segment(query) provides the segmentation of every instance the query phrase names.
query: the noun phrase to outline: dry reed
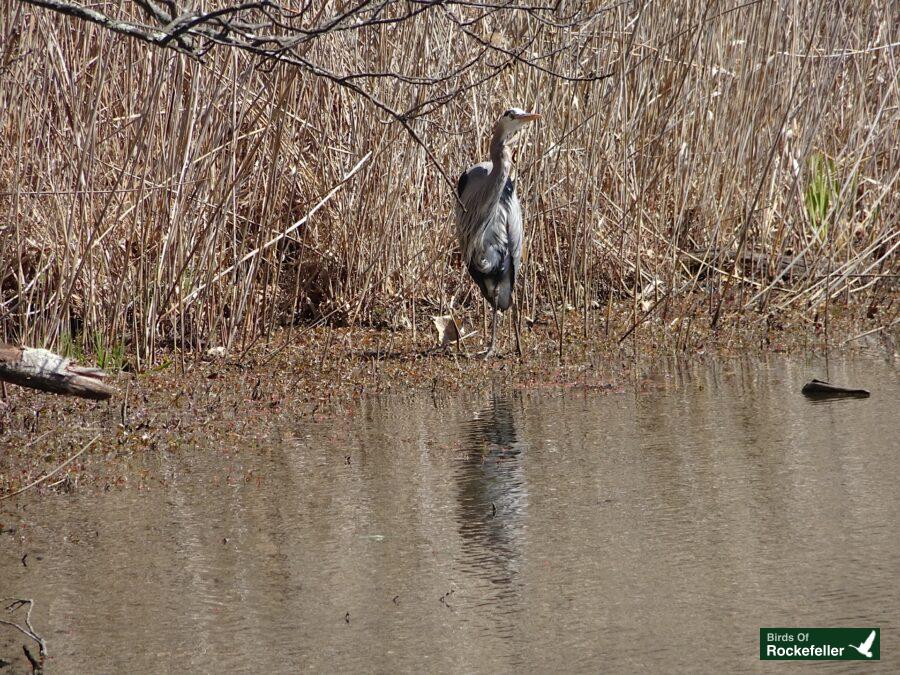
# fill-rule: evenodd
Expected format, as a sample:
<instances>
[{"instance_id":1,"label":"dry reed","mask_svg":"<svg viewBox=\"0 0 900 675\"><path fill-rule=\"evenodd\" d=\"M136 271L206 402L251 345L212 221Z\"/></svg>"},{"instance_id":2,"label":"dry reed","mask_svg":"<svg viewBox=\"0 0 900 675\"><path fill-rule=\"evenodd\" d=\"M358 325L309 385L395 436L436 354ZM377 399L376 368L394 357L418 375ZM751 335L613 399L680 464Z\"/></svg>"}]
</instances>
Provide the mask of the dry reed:
<instances>
[{"instance_id":1,"label":"dry reed","mask_svg":"<svg viewBox=\"0 0 900 675\"><path fill-rule=\"evenodd\" d=\"M582 312L584 333L605 335L611 313L627 309L634 336L644 321L671 321L673 344L683 342L692 322L733 323L787 311L809 319L836 303L861 317L883 322L896 314L898 175L900 170L897 7L889 2L779 2L564 3L555 13L448 3L402 21L322 34L305 48L304 57L336 74L370 74L350 81L367 96L308 69L266 62L238 50L214 48L200 62L16 0L0 2L0 340L106 355L128 353L139 368L152 364L163 348L201 349L215 344L238 350L281 327L320 322L404 326L425 324L429 314L475 311L481 304L460 268L451 221L453 195L446 179L484 156L493 120L510 104L540 110L545 117L517 146L517 179L526 219L526 262L519 292L526 317L553 316L562 350L565 312ZM370 100L399 111L421 106L405 128ZM323 14L351 3L317 3Z\"/></svg>"}]
</instances>

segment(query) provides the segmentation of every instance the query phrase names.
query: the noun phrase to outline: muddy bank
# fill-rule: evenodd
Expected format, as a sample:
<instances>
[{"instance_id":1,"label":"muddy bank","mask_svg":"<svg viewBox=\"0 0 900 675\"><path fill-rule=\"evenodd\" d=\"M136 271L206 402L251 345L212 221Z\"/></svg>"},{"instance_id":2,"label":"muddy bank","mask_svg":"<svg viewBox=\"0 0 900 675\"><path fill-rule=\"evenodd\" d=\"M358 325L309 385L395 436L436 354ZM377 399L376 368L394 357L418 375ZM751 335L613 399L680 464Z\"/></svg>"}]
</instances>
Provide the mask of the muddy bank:
<instances>
[{"instance_id":1,"label":"muddy bank","mask_svg":"<svg viewBox=\"0 0 900 675\"><path fill-rule=\"evenodd\" d=\"M106 404L52 396L8 385L8 396L0 407L0 497L21 490L83 450L75 460L27 492L33 496L51 492L138 486L164 480L146 467L153 454L239 447L244 451L262 451L287 428L303 419L319 420L332 415L352 417L361 398L378 394L402 395L427 391L437 398L465 390L480 390L496 384L517 388L622 390L652 386L642 381L658 359L670 356L688 360L734 357L747 354L821 352L827 344L820 326L786 328L768 323L737 330L713 332L697 326L684 333L690 337L676 350L678 326L645 325L620 341L606 335L601 320L587 328L579 318L570 319L561 344L556 326L549 322L527 326L523 334L524 358L515 357L510 330L505 331L500 358L484 361L473 356L481 346L480 334L463 343L470 354L434 350L435 334L426 327L415 331L319 328L275 336L270 342L216 356L169 353L160 366L143 373L120 373L111 380L120 393ZM869 348L893 354L895 336L878 333L844 344L843 349ZM828 342L834 348L867 328L833 319ZM622 335L626 328L614 325L609 335ZM223 480L244 480L248 477L226 475Z\"/></svg>"}]
</instances>

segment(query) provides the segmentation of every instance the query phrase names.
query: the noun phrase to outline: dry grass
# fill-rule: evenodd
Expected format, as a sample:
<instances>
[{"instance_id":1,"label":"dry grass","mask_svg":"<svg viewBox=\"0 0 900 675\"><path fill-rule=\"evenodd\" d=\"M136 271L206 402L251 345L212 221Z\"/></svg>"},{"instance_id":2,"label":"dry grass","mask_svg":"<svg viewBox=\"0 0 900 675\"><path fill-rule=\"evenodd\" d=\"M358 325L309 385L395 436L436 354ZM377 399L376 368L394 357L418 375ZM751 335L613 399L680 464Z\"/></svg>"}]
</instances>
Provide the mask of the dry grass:
<instances>
[{"instance_id":1,"label":"dry grass","mask_svg":"<svg viewBox=\"0 0 900 675\"><path fill-rule=\"evenodd\" d=\"M609 331L610 299L630 299L630 325L661 322L678 345L694 325L760 321L788 312L792 321L813 321L838 302L868 327L889 324L896 315L898 176L900 170L897 9L884 1L714 3L617 4L562 28L546 21L556 15L450 5L396 24L328 34L310 44L307 56L337 73L388 72L424 78L368 77L357 80L369 94L399 111L449 93L410 124L451 179L486 154L486 137L496 116L511 104L540 109L545 119L522 139L516 162L526 222L526 264L520 292L526 316L551 315L562 351L566 312L580 312L584 332L609 340L623 336ZM452 310L473 322L481 304L460 268L451 226L452 192L434 163L403 127L347 88L288 65L266 67L243 53L218 48L201 63L13 0L0 0L0 299L0 339L95 354L109 364L125 356L144 368L165 348L245 347L283 327L321 322L423 327L428 315ZM541 69L518 61L499 71L505 53L525 44ZM491 45L476 64L444 82L428 78L454 72L483 48ZM463 31L449 15L473 22ZM357 174L341 181L363 159Z\"/></svg>"}]
</instances>

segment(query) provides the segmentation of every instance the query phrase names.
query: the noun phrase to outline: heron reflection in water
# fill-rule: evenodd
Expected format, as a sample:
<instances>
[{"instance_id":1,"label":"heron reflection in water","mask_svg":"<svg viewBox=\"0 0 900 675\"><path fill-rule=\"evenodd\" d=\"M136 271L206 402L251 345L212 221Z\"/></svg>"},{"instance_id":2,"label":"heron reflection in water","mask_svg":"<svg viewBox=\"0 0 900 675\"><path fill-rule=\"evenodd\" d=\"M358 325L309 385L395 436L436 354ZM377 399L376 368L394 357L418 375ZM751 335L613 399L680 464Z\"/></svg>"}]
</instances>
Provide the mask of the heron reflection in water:
<instances>
[{"instance_id":1,"label":"heron reflection in water","mask_svg":"<svg viewBox=\"0 0 900 675\"><path fill-rule=\"evenodd\" d=\"M513 615L520 611L521 583L519 578L524 546L523 538L528 494L523 462L523 446L516 426L522 403L520 398L493 394L488 405L462 426L461 434L466 454L454 475L458 488L458 530L462 540L462 558L459 562L463 571L475 581L487 581L489 585L478 599L494 607L490 629L506 637L513 637L515 623ZM497 621L497 616L509 615L509 621Z\"/></svg>"}]
</instances>

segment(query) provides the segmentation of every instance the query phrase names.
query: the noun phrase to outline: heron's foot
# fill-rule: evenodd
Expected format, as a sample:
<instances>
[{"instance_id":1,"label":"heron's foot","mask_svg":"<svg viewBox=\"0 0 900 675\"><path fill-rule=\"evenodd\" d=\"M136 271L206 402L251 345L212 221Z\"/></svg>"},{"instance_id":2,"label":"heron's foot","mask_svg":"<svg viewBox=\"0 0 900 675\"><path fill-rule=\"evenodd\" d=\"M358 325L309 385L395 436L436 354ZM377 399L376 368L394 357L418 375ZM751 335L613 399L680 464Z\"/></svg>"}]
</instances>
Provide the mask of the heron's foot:
<instances>
[{"instance_id":1,"label":"heron's foot","mask_svg":"<svg viewBox=\"0 0 900 675\"><path fill-rule=\"evenodd\" d=\"M493 345L485 350L476 354L475 356L482 359L486 360L490 358L495 355L495 350Z\"/></svg>"}]
</instances>

